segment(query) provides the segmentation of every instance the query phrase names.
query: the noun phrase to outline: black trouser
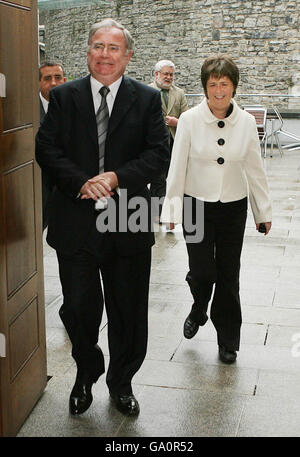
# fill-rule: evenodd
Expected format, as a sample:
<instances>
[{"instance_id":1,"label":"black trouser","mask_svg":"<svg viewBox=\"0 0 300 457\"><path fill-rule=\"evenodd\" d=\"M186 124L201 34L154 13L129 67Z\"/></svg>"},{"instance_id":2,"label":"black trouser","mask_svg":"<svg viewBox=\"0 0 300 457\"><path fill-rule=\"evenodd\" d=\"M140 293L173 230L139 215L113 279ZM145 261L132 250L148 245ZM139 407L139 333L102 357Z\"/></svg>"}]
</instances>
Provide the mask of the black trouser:
<instances>
[{"instance_id":1,"label":"black trouser","mask_svg":"<svg viewBox=\"0 0 300 457\"><path fill-rule=\"evenodd\" d=\"M192 310L192 316L200 325L204 325L207 318L206 314L209 302L212 296L210 317L217 331L218 344L224 346L229 350L238 350L240 341L240 328L242 323L239 290L240 259L247 215L247 198L238 201L226 203L216 202L204 202L204 238L201 242L193 243L186 243L189 259L189 271L186 278L194 299ZM193 209L195 214L195 205L203 203L193 198ZM185 239L187 234L184 221L183 226ZM213 293L214 283L215 288Z\"/></svg>"},{"instance_id":2,"label":"black trouser","mask_svg":"<svg viewBox=\"0 0 300 457\"><path fill-rule=\"evenodd\" d=\"M60 312L61 318L66 328L72 344L72 354L79 368L85 368L94 376L95 382L104 371L104 358L101 350L97 345L99 331L103 310L104 301L108 319L108 336L110 359L106 380L110 391L116 394L132 394L131 380L140 367L146 355L148 322L148 298L151 256L151 247L133 256L123 257L116 255L113 249L106 249L109 245L108 237L102 242L103 235L93 233L87 243L78 252L70 256L58 252L59 269L64 299ZM104 293L104 300L100 278L99 271L101 271Z\"/></svg>"}]
</instances>

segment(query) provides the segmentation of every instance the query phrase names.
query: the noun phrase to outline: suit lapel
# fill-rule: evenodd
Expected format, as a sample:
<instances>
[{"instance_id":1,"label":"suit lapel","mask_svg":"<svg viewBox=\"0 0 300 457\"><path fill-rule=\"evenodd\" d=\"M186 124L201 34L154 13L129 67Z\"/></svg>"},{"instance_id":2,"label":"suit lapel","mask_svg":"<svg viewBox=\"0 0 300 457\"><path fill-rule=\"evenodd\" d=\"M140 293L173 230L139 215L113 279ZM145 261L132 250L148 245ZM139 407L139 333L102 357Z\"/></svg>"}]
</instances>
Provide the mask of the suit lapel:
<instances>
[{"instance_id":1,"label":"suit lapel","mask_svg":"<svg viewBox=\"0 0 300 457\"><path fill-rule=\"evenodd\" d=\"M95 111L91 89L90 82L90 74L88 76L77 81L73 88L73 98L75 103L84 123L85 123L90 136L91 136L96 146L98 145L97 128L95 117Z\"/></svg>"},{"instance_id":2,"label":"suit lapel","mask_svg":"<svg viewBox=\"0 0 300 457\"><path fill-rule=\"evenodd\" d=\"M114 102L113 109L110 118L108 128L108 136L111 135L128 111L137 98L135 89L129 78L123 75L123 79L119 88L116 98Z\"/></svg>"},{"instance_id":3,"label":"suit lapel","mask_svg":"<svg viewBox=\"0 0 300 457\"><path fill-rule=\"evenodd\" d=\"M95 143L98 147L97 127L95 117L94 105L93 100L90 83L90 75L77 81L72 88L73 92L73 98L77 108L81 115L83 122L85 123L89 133ZM129 78L123 75L123 79L117 93L112 112L110 117L107 136L112 134L137 98L135 89Z\"/></svg>"}]
</instances>

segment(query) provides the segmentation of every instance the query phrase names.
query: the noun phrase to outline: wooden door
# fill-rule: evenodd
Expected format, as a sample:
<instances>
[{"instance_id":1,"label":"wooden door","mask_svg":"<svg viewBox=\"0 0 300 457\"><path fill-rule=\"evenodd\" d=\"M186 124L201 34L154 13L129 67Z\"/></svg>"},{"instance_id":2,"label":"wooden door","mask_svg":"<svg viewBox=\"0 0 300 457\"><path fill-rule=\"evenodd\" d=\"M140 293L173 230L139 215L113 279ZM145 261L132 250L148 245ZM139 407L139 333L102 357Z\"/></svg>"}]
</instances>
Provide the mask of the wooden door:
<instances>
[{"instance_id":1,"label":"wooden door","mask_svg":"<svg viewBox=\"0 0 300 457\"><path fill-rule=\"evenodd\" d=\"M40 171L34 159L34 137L39 124L38 89L38 32L36 0L0 0L0 167L0 364L0 436L15 436L45 388L47 378L46 371L46 356L42 248L41 183ZM5 76L6 88L3 83Z\"/></svg>"}]
</instances>

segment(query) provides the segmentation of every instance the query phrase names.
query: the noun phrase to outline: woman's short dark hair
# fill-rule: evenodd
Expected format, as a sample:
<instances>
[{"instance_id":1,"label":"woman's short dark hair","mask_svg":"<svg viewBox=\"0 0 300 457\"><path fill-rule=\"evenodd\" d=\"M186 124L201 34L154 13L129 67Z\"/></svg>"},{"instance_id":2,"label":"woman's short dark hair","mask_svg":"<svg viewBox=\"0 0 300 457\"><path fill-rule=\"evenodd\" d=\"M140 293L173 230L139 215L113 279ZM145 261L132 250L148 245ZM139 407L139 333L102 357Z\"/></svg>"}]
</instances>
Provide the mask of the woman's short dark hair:
<instances>
[{"instance_id":1,"label":"woman's short dark hair","mask_svg":"<svg viewBox=\"0 0 300 457\"><path fill-rule=\"evenodd\" d=\"M234 87L233 96L235 95L239 80L239 70L237 66L233 61L231 57L225 54L219 54L219 55L208 57L204 62L201 69L201 79L202 85L207 98L207 83L211 75L219 79L220 78L226 76L230 79Z\"/></svg>"}]
</instances>

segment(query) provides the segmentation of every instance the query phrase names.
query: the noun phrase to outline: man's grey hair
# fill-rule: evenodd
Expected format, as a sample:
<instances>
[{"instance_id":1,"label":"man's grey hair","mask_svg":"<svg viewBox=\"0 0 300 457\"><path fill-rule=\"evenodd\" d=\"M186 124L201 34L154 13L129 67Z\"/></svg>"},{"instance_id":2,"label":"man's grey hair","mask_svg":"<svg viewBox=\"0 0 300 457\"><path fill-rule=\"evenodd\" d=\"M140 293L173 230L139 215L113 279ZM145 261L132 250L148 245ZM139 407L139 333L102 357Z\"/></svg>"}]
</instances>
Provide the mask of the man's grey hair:
<instances>
[{"instance_id":1,"label":"man's grey hair","mask_svg":"<svg viewBox=\"0 0 300 457\"><path fill-rule=\"evenodd\" d=\"M175 65L172 61L168 60L161 60L157 62L154 68L154 72L162 71L161 70L162 68L166 66L171 67L175 70Z\"/></svg>"},{"instance_id":2,"label":"man's grey hair","mask_svg":"<svg viewBox=\"0 0 300 457\"><path fill-rule=\"evenodd\" d=\"M100 22L93 24L90 29L88 39L88 45L90 45L93 36L99 29L104 28L115 28L120 29L123 33L126 41L126 45L127 51L135 50L134 49L134 40L131 34L123 25L116 21L110 18L107 18Z\"/></svg>"}]
</instances>

